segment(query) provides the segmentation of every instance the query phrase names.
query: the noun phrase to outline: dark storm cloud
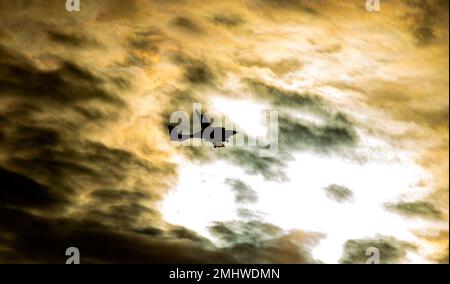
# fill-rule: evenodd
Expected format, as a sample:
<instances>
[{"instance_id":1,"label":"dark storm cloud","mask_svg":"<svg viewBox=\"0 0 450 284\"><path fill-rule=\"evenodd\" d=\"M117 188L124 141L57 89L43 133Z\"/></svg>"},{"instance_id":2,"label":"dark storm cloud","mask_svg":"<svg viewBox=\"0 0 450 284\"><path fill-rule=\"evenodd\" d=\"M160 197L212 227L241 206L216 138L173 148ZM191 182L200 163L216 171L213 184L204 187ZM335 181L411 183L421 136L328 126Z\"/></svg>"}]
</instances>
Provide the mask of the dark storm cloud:
<instances>
[{"instance_id":1,"label":"dark storm cloud","mask_svg":"<svg viewBox=\"0 0 450 284\"><path fill-rule=\"evenodd\" d=\"M58 215L64 213L63 209L57 211L51 208L55 205L71 205L65 202L73 196L73 191L83 191L87 188L76 188L77 180L82 179L84 187L91 185L115 185L126 177L128 168L134 168L134 173L140 175L135 167L141 162L124 152L115 152L101 146L95 151L77 156L72 162L68 156L61 155L61 160L55 160L56 157L48 154L38 157L34 156L20 161L20 165L15 161L9 161L15 168L19 167L23 171L34 174L51 181L46 187L25 176L2 168L0 176L2 183L0 198L0 232L15 237L4 244L11 254L2 254L0 262L49 262L64 263L64 251L68 246L75 245L83 252L84 263L95 262L158 262L227 262L232 258L220 252L208 251L202 248L203 244L191 244L196 238L194 233L178 228L164 234L159 228L138 226L137 223L143 215L149 220L160 223L159 213L141 204L143 202L152 203L152 197L140 192L109 189L99 189L90 193L91 202L80 208L76 218L45 218L32 215L23 210L30 208L38 208L44 212ZM66 198L54 198L55 193L62 194ZM15 221L28 226L16 226ZM142 175L151 175L155 173L150 171ZM142 252L142 248L149 249L147 253ZM138 180L135 186L140 187ZM59 143L56 148L63 146ZM78 153L84 153L81 149ZM186 240L184 244L181 240Z\"/></svg>"},{"instance_id":2,"label":"dark storm cloud","mask_svg":"<svg viewBox=\"0 0 450 284\"><path fill-rule=\"evenodd\" d=\"M22 125L17 125L11 134L11 144L10 148L14 151L19 151L23 150L32 149L38 145L43 148L46 148L54 146L61 142L60 133L56 130L49 127L32 126Z\"/></svg>"},{"instance_id":3,"label":"dark storm cloud","mask_svg":"<svg viewBox=\"0 0 450 284\"><path fill-rule=\"evenodd\" d=\"M136 32L129 40L129 46L133 49L138 49L143 51L147 51L154 52L159 51L159 44L164 40L163 35L161 31L155 28L149 28Z\"/></svg>"},{"instance_id":4,"label":"dark storm cloud","mask_svg":"<svg viewBox=\"0 0 450 284\"><path fill-rule=\"evenodd\" d=\"M68 246L77 246L82 254L82 263L219 263L237 262L234 258L226 253L205 248L202 243L191 241L185 238L181 240L177 238L146 235L117 229L88 219L46 218L36 216L19 210L0 207L0 232L12 234L13 238L7 240L5 251L10 253L0 255L0 262L29 263L64 263L66 258L65 251Z\"/></svg>"},{"instance_id":5,"label":"dark storm cloud","mask_svg":"<svg viewBox=\"0 0 450 284\"><path fill-rule=\"evenodd\" d=\"M94 199L98 200L102 202L110 202L123 201L130 202L136 201L142 199L150 199L151 197L146 193L140 192L136 192L124 190L110 189L99 189L90 193L90 196Z\"/></svg>"},{"instance_id":6,"label":"dark storm cloud","mask_svg":"<svg viewBox=\"0 0 450 284\"><path fill-rule=\"evenodd\" d=\"M94 39L87 36L83 34L71 33L61 31L51 30L47 30L47 36L50 40L54 42L68 47L85 48L101 47L101 44Z\"/></svg>"},{"instance_id":7,"label":"dark storm cloud","mask_svg":"<svg viewBox=\"0 0 450 284\"><path fill-rule=\"evenodd\" d=\"M237 221L230 222L217 222L209 228L211 233L220 238L225 244L230 245L238 244L243 243L255 243L274 238L281 236L283 234L283 230L276 226L271 224L265 223L258 221L243 222Z\"/></svg>"},{"instance_id":8,"label":"dark storm cloud","mask_svg":"<svg viewBox=\"0 0 450 284\"><path fill-rule=\"evenodd\" d=\"M22 207L27 208L50 208L59 203L65 202L56 196L53 196L49 189L45 186L36 182L30 178L26 176L12 172L0 167L0 179L1 183L0 196L0 206Z\"/></svg>"},{"instance_id":9,"label":"dark storm cloud","mask_svg":"<svg viewBox=\"0 0 450 284\"><path fill-rule=\"evenodd\" d=\"M273 180L282 181L288 179L283 171L285 164L285 160L281 157L286 156L279 152L276 157L261 157L258 148L235 148L233 149L227 149L221 152L220 153L220 157L228 160L235 164L240 166L249 174L261 174L265 178L269 180Z\"/></svg>"},{"instance_id":10,"label":"dark storm cloud","mask_svg":"<svg viewBox=\"0 0 450 284\"><path fill-rule=\"evenodd\" d=\"M183 16L179 16L172 20L172 25L181 29L188 32L193 33L199 33L203 32L202 28L195 22L191 19Z\"/></svg>"},{"instance_id":11,"label":"dark storm cloud","mask_svg":"<svg viewBox=\"0 0 450 284\"><path fill-rule=\"evenodd\" d=\"M170 163L153 164L126 150L113 148L86 138L80 133L88 120L100 126L111 121L109 116L102 114L102 109L108 108L112 111L126 107L122 101L102 87L105 83L116 84L111 78L100 78L91 72L69 62L62 62L60 67L51 71L42 71L23 56L1 49L3 56L0 60L0 92L10 105L0 113L1 132L0 148L10 154L2 161L1 178L3 184L0 203L0 233L12 237L7 239L2 238L0 262L64 263L66 257L64 253L67 247L76 246L81 250L83 263L182 263L236 263L241 261L231 250L214 247L208 240L185 228L166 224L159 213L153 206L161 197L175 171ZM284 261L283 250L278 247L282 244L264 244L271 250L281 249L266 256L251 257L252 253L245 254L245 261L252 262ZM178 96L177 103L171 107L192 107L192 103L199 101L195 92L187 96L182 92L175 92ZM198 63L188 60L183 63L189 67ZM136 49L145 48L145 43L135 44ZM78 196L84 196L81 205ZM55 113L60 115L44 115L47 113ZM142 220L150 224L142 226ZM150 177L151 183L143 180ZM248 193L243 199L249 199Z\"/></svg>"},{"instance_id":12,"label":"dark storm cloud","mask_svg":"<svg viewBox=\"0 0 450 284\"><path fill-rule=\"evenodd\" d=\"M68 246L75 246L81 251L83 263L240 263L309 263L314 261L309 254L309 248L316 243L317 235L298 232L285 232L273 225L257 222L216 224L212 231L220 237L227 241L229 245L222 248L215 248L211 242L184 228L175 226L165 231L153 227L133 228L126 229L105 223L93 212L80 216L76 219L59 217L50 218L37 216L17 209L5 208L0 206L0 232L14 237L2 241L2 248L5 252L0 255L0 262L29 263L64 263L66 258L64 252Z\"/></svg>"},{"instance_id":13,"label":"dark storm cloud","mask_svg":"<svg viewBox=\"0 0 450 284\"><path fill-rule=\"evenodd\" d=\"M328 197L338 202L342 202L349 201L353 198L353 194L351 190L344 186L335 184L332 184L324 188L325 191Z\"/></svg>"},{"instance_id":14,"label":"dark storm cloud","mask_svg":"<svg viewBox=\"0 0 450 284\"><path fill-rule=\"evenodd\" d=\"M122 101L102 87L109 79L101 79L84 69L69 62L63 62L60 68L52 71L42 71L21 55L2 48L0 60L0 99L9 105L0 111L0 151L9 153L7 157L3 157L0 172L1 187L0 191L0 234L13 237L2 240L0 262L51 262L64 263L66 247L76 245L83 251L85 262L218 262L231 260L224 254L203 249L200 237L194 245L195 234L180 228L165 231L158 227L164 224L159 213L151 207L167 186L167 180L160 178L176 175L172 165L162 163L154 164L125 150L112 148L100 143L84 138L81 131L88 121L100 126L110 121L109 116L102 115L102 111L127 110ZM139 225L143 217L157 227ZM83 205L77 205L80 194L86 197ZM67 215L68 209L75 211L76 218ZM185 256L174 256L177 251L187 252ZM147 248L150 252L142 253L141 248ZM152 178L151 184L142 179ZM152 195L143 192L151 190ZM40 215L33 215L31 211Z\"/></svg>"},{"instance_id":15,"label":"dark storm cloud","mask_svg":"<svg viewBox=\"0 0 450 284\"><path fill-rule=\"evenodd\" d=\"M116 76L117 69L137 75L134 83L150 82L147 104L158 107L164 121L174 109L191 112L193 102L206 102L210 90L219 91L221 73L237 71L217 67L214 62L232 63L222 55L237 47L229 40L225 42L223 52L212 53L217 45L210 46L203 34L209 30L202 25L202 16L231 39L236 39L232 33L244 26L252 31L251 20L258 19L254 30L263 30L270 44L272 33L296 30L295 21L308 26L308 21L327 8L329 1L287 0L250 0L245 3L253 3L251 11L235 9L239 14L221 12L215 3L202 10L183 0L110 0L82 1L81 13L66 13L63 4L52 0L34 1L0 1L0 41L12 43L13 48L23 48L25 56L0 46L0 205L0 262L46 262L65 263L65 248L72 246L80 247L83 263L215 263L219 262L300 263L315 262L309 251L318 239L318 235L296 231L286 232L273 225L261 222L258 213L239 207L238 216L250 222L226 222L213 225L212 233L226 244L223 248L216 247L208 240L185 228L165 223L155 205L172 185L177 176L175 165L160 159L173 155L148 142L148 152L136 153L134 126L136 115L124 101L135 103L131 80ZM311 150L321 154L338 154L341 148L354 146L357 141L352 120L313 94L294 92L256 81L248 85L257 98L269 103L280 110L280 147L278 155L272 158L259 157L259 147L250 148L214 149L207 147L183 147L181 151L193 160L204 162L223 158L245 169L248 173L261 175L269 180L284 180L283 171L294 152ZM418 17L420 24L413 24L412 32L420 44L433 43L441 33L434 12L418 1L410 1L421 7L411 18ZM153 86L173 82L178 73L167 67L166 51L170 54L179 48L188 54L206 53L204 58L186 57L176 63L181 69L180 91L168 92L153 91ZM274 76L282 76L300 69L303 65L296 57L268 63L258 59L241 62L241 67L269 68ZM432 125L447 126L448 109L438 113L408 111L424 117ZM320 126L291 116L284 109L311 112L325 121ZM239 200L254 201L253 189L234 180L233 187ZM402 256L400 245L389 239L371 240L375 244L389 243L394 249L385 244L388 257ZM326 56L343 48L337 44L314 50L314 55ZM360 256L351 248L368 244L367 240L355 240L356 244L348 246L348 255L353 261ZM147 136L166 129L165 125L150 124ZM86 48L98 48L100 43L109 54L90 53ZM243 49L259 38L245 32L249 37L242 42ZM164 32L171 36L167 49L161 45L165 38ZM242 18L249 12L255 12L254 17ZM317 29L330 27L317 22ZM161 24L163 30L147 27ZM268 26L266 20L279 17ZM341 23L333 22L338 31ZM172 36L174 29L181 38ZM77 62L72 52L81 57ZM214 43L221 44L219 35ZM339 19L341 10L336 10ZM40 64L33 62L42 59ZM89 67L83 65L87 60Z\"/></svg>"},{"instance_id":16,"label":"dark storm cloud","mask_svg":"<svg viewBox=\"0 0 450 284\"><path fill-rule=\"evenodd\" d=\"M125 61L124 63L119 65L120 66L124 66L129 67L133 66L140 67L144 67L148 65L146 61L145 57L144 57L137 55L130 55Z\"/></svg>"},{"instance_id":17,"label":"dark storm cloud","mask_svg":"<svg viewBox=\"0 0 450 284\"><path fill-rule=\"evenodd\" d=\"M311 147L317 147L322 150L333 146L344 145L350 146L356 144L357 138L353 125L350 120L344 113L334 111L326 101L316 95L307 93L301 93L286 90L257 81L249 79L243 81L252 93L259 98L270 102L276 110L278 108L294 109L301 112L306 111L326 120L326 125L320 126L307 122L302 121L293 117L284 111L279 111L279 140L281 147L292 148L303 148L305 145Z\"/></svg>"},{"instance_id":18,"label":"dark storm cloud","mask_svg":"<svg viewBox=\"0 0 450 284\"><path fill-rule=\"evenodd\" d=\"M272 86L262 82L250 79L243 80L248 87L251 92L259 96L264 99L271 100L275 106L286 106L302 108L321 108L323 104L319 97L311 94L301 94L297 92L284 90L275 86Z\"/></svg>"},{"instance_id":19,"label":"dark storm cloud","mask_svg":"<svg viewBox=\"0 0 450 284\"><path fill-rule=\"evenodd\" d=\"M312 149L321 152L328 153L346 146L354 146L357 140L357 137L352 127L340 119L341 115L337 115L333 124L322 126L309 125L302 121L298 120L287 114L279 113L279 149L291 150Z\"/></svg>"},{"instance_id":20,"label":"dark storm cloud","mask_svg":"<svg viewBox=\"0 0 450 284\"><path fill-rule=\"evenodd\" d=\"M195 61L185 67L185 71L184 75L186 79L186 80L193 84L205 84L210 83L214 79L214 75L213 74L207 65L199 61Z\"/></svg>"},{"instance_id":21,"label":"dark storm cloud","mask_svg":"<svg viewBox=\"0 0 450 284\"><path fill-rule=\"evenodd\" d=\"M327 118L330 114L327 108L327 103L317 95L309 93L301 93L294 91L287 90L274 86L265 83L254 79L244 79L243 82L245 85L247 90L257 98L271 103L275 108L290 108L298 110L309 111L320 117L324 117Z\"/></svg>"},{"instance_id":22,"label":"dark storm cloud","mask_svg":"<svg viewBox=\"0 0 450 284\"><path fill-rule=\"evenodd\" d=\"M146 51L158 51L158 47L150 40L146 38L142 38L136 37L129 40L130 47L141 50Z\"/></svg>"},{"instance_id":23,"label":"dark storm cloud","mask_svg":"<svg viewBox=\"0 0 450 284\"><path fill-rule=\"evenodd\" d=\"M104 9L98 13L98 17L97 15L97 20L106 22L120 20L128 20L132 19L138 15L140 10L135 0L101 0L104 4L100 6Z\"/></svg>"},{"instance_id":24,"label":"dark storm cloud","mask_svg":"<svg viewBox=\"0 0 450 284\"><path fill-rule=\"evenodd\" d=\"M228 178L225 181L226 184L230 185L235 194L235 199L236 203L253 203L257 201L258 199L257 192L248 185L242 181L238 179L234 179Z\"/></svg>"},{"instance_id":25,"label":"dark storm cloud","mask_svg":"<svg viewBox=\"0 0 450 284\"><path fill-rule=\"evenodd\" d=\"M92 185L103 186L112 186L119 182L127 177L127 172L132 170L143 175L174 172L169 167L165 168L156 167L126 151L122 150L108 148L104 145L97 143L85 141L76 143L75 141L63 141L65 142L51 147L36 144L32 152L27 154L27 148L18 150L16 155L12 154L8 162L10 165L34 175L40 175L48 178L53 183L70 185L76 183L77 179L81 178L86 182Z\"/></svg>"},{"instance_id":26,"label":"dark storm cloud","mask_svg":"<svg viewBox=\"0 0 450 284\"><path fill-rule=\"evenodd\" d=\"M264 8L276 9L280 9L290 11L294 11L306 13L311 14L317 14L320 10L320 5L323 5L325 1L321 0L317 1L303 0L254 0L254 3Z\"/></svg>"},{"instance_id":27,"label":"dark storm cloud","mask_svg":"<svg viewBox=\"0 0 450 284\"><path fill-rule=\"evenodd\" d=\"M59 132L76 134L74 131L103 120L114 120L120 117L119 112L126 111L126 104L115 94L105 90L104 85L109 84L120 88L124 85L119 77L105 78L100 78L87 70L70 62L55 58L60 66L51 70L41 70L32 62L20 54L0 46L0 92L9 107L4 109L2 114L15 126L14 132L19 132L24 129L23 133L17 133L16 142L20 144L33 139L20 139L20 137L35 133L33 138L38 138L36 132L45 128L39 139L50 139L61 133L48 133L59 126ZM28 134L27 128L40 126ZM65 115L56 114L63 111ZM53 115L46 115L46 113L53 113Z\"/></svg>"},{"instance_id":28,"label":"dark storm cloud","mask_svg":"<svg viewBox=\"0 0 450 284\"><path fill-rule=\"evenodd\" d=\"M4 96L16 96L29 99L38 100L42 103L53 104L58 104L61 106L94 100L121 106L123 103L118 97L103 90L101 86L102 80L89 72L70 62L62 62L62 65L56 71L44 71L40 70L19 54L11 52L0 46L0 92Z\"/></svg>"},{"instance_id":29,"label":"dark storm cloud","mask_svg":"<svg viewBox=\"0 0 450 284\"><path fill-rule=\"evenodd\" d=\"M9 105L0 112L2 127L0 149L10 154L2 160L9 174L1 177L12 188L11 181L18 181L13 184L18 187L15 192L30 191L23 197L31 204L40 204L46 200L49 204L48 210L54 205L64 204L74 192L84 191L93 186L113 186L118 182L125 179L129 170L139 169L148 175L159 172L155 167L138 159L132 154L126 151L110 148L102 144L82 138L80 131L90 123L99 124L109 121L109 116L120 107L122 111L126 110L124 103L113 94L106 91L102 86L105 82L84 69L69 62L63 62L60 68L50 71L40 70L31 62L20 54L0 48L0 97ZM5 188L2 204L9 206L18 199L11 194L11 188ZM91 104L96 101L102 103L101 110ZM80 187L80 179L87 183Z\"/></svg>"},{"instance_id":30,"label":"dark storm cloud","mask_svg":"<svg viewBox=\"0 0 450 284\"><path fill-rule=\"evenodd\" d=\"M212 160L217 158L217 154L214 150L214 148L206 148L201 146L199 147L183 147L183 152L182 152L186 157L192 161L203 162L211 161Z\"/></svg>"},{"instance_id":31,"label":"dark storm cloud","mask_svg":"<svg viewBox=\"0 0 450 284\"><path fill-rule=\"evenodd\" d=\"M419 43L424 45L430 43L434 38L435 37L433 28L432 26L428 26L424 23L423 25L416 26L413 32Z\"/></svg>"},{"instance_id":32,"label":"dark storm cloud","mask_svg":"<svg viewBox=\"0 0 450 284\"><path fill-rule=\"evenodd\" d=\"M449 108L448 107L440 106L435 109L430 110L420 109L414 109L415 116L416 120L425 125L432 128L442 127L444 128L448 128L449 122Z\"/></svg>"},{"instance_id":33,"label":"dark storm cloud","mask_svg":"<svg viewBox=\"0 0 450 284\"><path fill-rule=\"evenodd\" d=\"M91 222L95 222L100 224L107 225L122 231L136 233L147 236L154 236L165 237L166 232L161 227L162 223L160 213L152 207L159 198L158 194L151 195L145 192L137 186L137 189L99 189L91 192L87 201L77 215ZM142 220L145 220L146 225L142 225ZM174 234L170 234L172 237Z\"/></svg>"},{"instance_id":34,"label":"dark storm cloud","mask_svg":"<svg viewBox=\"0 0 450 284\"><path fill-rule=\"evenodd\" d=\"M359 92L367 94L363 99L370 105L385 109L387 109L398 119L406 121L413 121L417 124L434 129L441 128L448 129L449 113L448 100L438 104L428 104L431 98L417 96L417 90L412 90L400 84L385 82L381 85L374 84L374 89L369 93L365 90L361 88L339 83L331 83L332 85L345 91L346 90Z\"/></svg>"},{"instance_id":35,"label":"dark storm cloud","mask_svg":"<svg viewBox=\"0 0 450 284\"><path fill-rule=\"evenodd\" d=\"M340 263L349 264L364 264L370 256L366 256L367 249L372 247L378 249L380 253L380 263L385 264L398 263L405 258L408 250L415 250L414 246L406 242L398 240L392 237L378 236L379 237L367 239L348 240L344 246L344 252L342 258L340 259Z\"/></svg>"},{"instance_id":36,"label":"dark storm cloud","mask_svg":"<svg viewBox=\"0 0 450 284\"><path fill-rule=\"evenodd\" d=\"M124 63L119 64L119 66L124 67L129 67L133 66L144 67L155 64L157 61L155 58L159 56L161 45L165 40L166 38L162 31L157 28L153 27L147 27L149 28L144 28L137 31L131 36L128 39L126 46L128 52L128 56Z\"/></svg>"},{"instance_id":37,"label":"dark storm cloud","mask_svg":"<svg viewBox=\"0 0 450 284\"><path fill-rule=\"evenodd\" d=\"M190 230L180 226L174 226L168 231L168 235L174 238L184 240L188 240L196 243L203 244L209 247L213 247L212 243L207 239Z\"/></svg>"},{"instance_id":38,"label":"dark storm cloud","mask_svg":"<svg viewBox=\"0 0 450 284\"><path fill-rule=\"evenodd\" d=\"M312 263L317 262L310 254L310 250L317 242L323 236L320 234L297 231L286 232L274 225L258 221L252 221L246 222L234 221L232 222L218 222L209 228L211 233L221 239L224 245L222 250L238 257L242 263L260 263L264 264L271 263Z\"/></svg>"},{"instance_id":39,"label":"dark storm cloud","mask_svg":"<svg viewBox=\"0 0 450 284\"><path fill-rule=\"evenodd\" d=\"M405 16L406 19L411 19L413 23L411 28L413 36L415 37L419 45L425 46L433 42L437 36L437 29L442 27L441 25L448 21L448 13L444 12L448 10L448 0L438 0L426 1L414 0L410 1L404 0L402 2L409 8Z\"/></svg>"},{"instance_id":40,"label":"dark storm cloud","mask_svg":"<svg viewBox=\"0 0 450 284\"><path fill-rule=\"evenodd\" d=\"M202 98L193 90L187 90L176 89L172 90L169 90L167 93L169 97L169 103L167 107L169 108L170 112L168 114L170 118L170 113L173 111L185 111L187 112L192 111L193 105L195 103L202 103Z\"/></svg>"},{"instance_id":41,"label":"dark storm cloud","mask_svg":"<svg viewBox=\"0 0 450 284\"><path fill-rule=\"evenodd\" d=\"M138 189L98 189L90 193L88 201L84 205L82 209L82 216L87 219L123 230L129 231L152 236L161 235L163 231L155 227L161 218L159 212L151 207L153 203L159 199L158 195L153 196ZM139 222L145 218L149 224L148 226L140 227Z\"/></svg>"},{"instance_id":42,"label":"dark storm cloud","mask_svg":"<svg viewBox=\"0 0 450 284\"><path fill-rule=\"evenodd\" d=\"M84 105L86 106L75 106L73 107L73 111L79 116L81 121L85 120L87 124L91 123L95 121L107 120L112 121L116 119L117 117L117 113L113 111L111 111L105 108L97 106L88 106Z\"/></svg>"},{"instance_id":43,"label":"dark storm cloud","mask_svg":"<svg viewBox=\"0 0 450 284\"><path fill-rule=\"evenodd\" d=\"M240 25L244 23L242 17L236 14L228 13L217 13L219 14L215 14L212 18L212 22L218 25L222 25L228 27L235 27Z\"/></svg>"},{"instance_id":44,"label":"dark storm cloud","mask_svg":"<svg viewBox=\"0 0 450 284\"><path fill-rule=\"evenodd\" d=\"M258 212L255 212L249 209L245 208L238 208L237 213L238 217L244 220L260 220L262 216L263 215Z\"/></svg>"},{"instance_id":45,"label":"dark storm cloud","mask_svg":"<svg viewBox=\"0 0 450 284\"><path fill-rule=\"evenodd\" d=\"M86 215L91 216L90 220L106 225L108 224L114 227L122 229L131 231L136 230L133 228L138 228L137 223L140 219L144 217L148 220L157 220L160 216L152 209L142 205L131 202L121 204L107 204L109 205L98 204L98 206L93 208L84 208L84 212L89 213Z\"/></svg>"},{"instance_id":46,"label":"dark storm cloud","mask_svg":"<svg viewBox=\"0 0 450 284\"><path fill-rule=\"evenodd\" d=\"M184 76L185 80L193 85L197 85L208 84L213 82L215 78L214 74L210 67L203 61L196 59L182 58L178 61L180 62L184 70Z\"/></svg>"},{"instance_id":47,"label":"dark storm cloud","mask_svg":"<svg viewBox=\"0 0 450 284\"><path fill-rule=\"evenodd\" d=\"M2 183L7 186L2 188L1 200L0 204L8 207L20 205L20 208L37 207L43 210L43 213L55 214L57 211L53 207L59 208L58 212L62 213L73 205L67 201L76 199L77 195L87 191L92 187L107 186L114 186L130 179L130 171L139 176L159 176L171 175L175 173L169 168L156 168L124 151L111 149L99 144L89 143L72 144L68 141L51 146L41 144L35 144L33 153L26 153L27 149L16 149L14 154L6 163L11 167L17 169L31 176L36 176L45 181L46 186L40 186L32 181L31 179L15 175L1 175ZM165 181L154 180L155 193L151 196L141 192L137 192L149 188L139 177L131 179L132 183L129 190L100 189L90 193L88 203L78 208L77 218L85 218L91 221L128 231L134 231L149 234L149 228L138 226L138 222L143 218L150 220L161 220L158 212L142 203L151 204L160 199L156 189L164 188ZM20 155L20 158L12 158L16 155Z\"/></svg>"},{"instance_id":48,"label":"dark storm cloud","mask_svg":"<svg viewBox=\"0 0 450 284\"><path fill-rule=\"evenodd\" d=\"M267 68L271 70L275 74L279 76L283 76L283 75L302 69L303 65L300 61L294 58L286 58L273 62L267 62L261 59L249 59L243 58L245 59L239 59L238 62L241 65L245 67L250 67ZM248 80L249 85L255 89L255 91L259 91L256 89L263 89L264 87L268 88L269 86L256 81Z\"/></svg>"},{"instance_id":49,"label":"dark storm cloud","mask_svg":"<svg viewBox=\"0 0 450 284\"><path fill-rule=\"evenodd\" d=\"M424 201L417 201L413 202L409 202L389 203L385 205L387 209L391 210L407 217L419 217L433 219L441 219L443 216L441 212L431 203Z\"/></svg>"}]
</instances>

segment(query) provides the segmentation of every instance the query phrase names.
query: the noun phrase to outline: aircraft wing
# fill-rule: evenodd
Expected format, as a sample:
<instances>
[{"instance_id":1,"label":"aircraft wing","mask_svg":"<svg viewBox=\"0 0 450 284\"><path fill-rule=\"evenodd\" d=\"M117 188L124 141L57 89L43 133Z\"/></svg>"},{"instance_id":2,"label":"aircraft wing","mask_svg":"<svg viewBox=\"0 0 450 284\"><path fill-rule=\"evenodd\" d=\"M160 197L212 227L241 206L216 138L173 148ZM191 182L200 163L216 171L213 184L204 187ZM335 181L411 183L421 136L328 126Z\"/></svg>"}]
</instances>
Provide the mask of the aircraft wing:
<instances>
[{"instance_id":1,"label":"aircraft wing","mask_svg":"<svg viewBox=\"0 0 450 284\"><path fill-rule=\"evenodd\" d=\"M203 129L204 129L210 126L211 126L211 124L208 118L209 117L207 117L199 112L200 111L196 110L195 111L197 115L200 120L202 130Z\"/></svg>"}]
</instances>

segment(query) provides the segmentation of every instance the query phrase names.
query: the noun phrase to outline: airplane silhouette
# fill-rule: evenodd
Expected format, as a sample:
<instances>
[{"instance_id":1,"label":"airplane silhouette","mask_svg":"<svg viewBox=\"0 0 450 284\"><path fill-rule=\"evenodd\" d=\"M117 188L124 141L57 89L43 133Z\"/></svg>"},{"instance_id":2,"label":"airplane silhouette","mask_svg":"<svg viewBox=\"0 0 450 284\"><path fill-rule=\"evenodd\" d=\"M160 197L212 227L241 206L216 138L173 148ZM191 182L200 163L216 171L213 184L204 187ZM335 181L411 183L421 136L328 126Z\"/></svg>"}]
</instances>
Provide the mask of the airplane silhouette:
<instances>
[{"instance_id":1,"label":"airplane silhouette","mask_svg":"<svg viewBox=\"0 0 450 284\"><path fill-rule=\"evenodd\" d=\"M229 138L239 132L233 130L229 130L222 127L213 127L210 122L208 118L197 110L195 111L200 120L201 124L201 129L199 132L188 134L183 134L173 129L177 126L168 125L169 134L170 134L171 141L182 141L193 138L199 138L212 143L215 147L213 148L224 147L226 146L222 142L229 142Z\"/></svg>"}]
</instances>

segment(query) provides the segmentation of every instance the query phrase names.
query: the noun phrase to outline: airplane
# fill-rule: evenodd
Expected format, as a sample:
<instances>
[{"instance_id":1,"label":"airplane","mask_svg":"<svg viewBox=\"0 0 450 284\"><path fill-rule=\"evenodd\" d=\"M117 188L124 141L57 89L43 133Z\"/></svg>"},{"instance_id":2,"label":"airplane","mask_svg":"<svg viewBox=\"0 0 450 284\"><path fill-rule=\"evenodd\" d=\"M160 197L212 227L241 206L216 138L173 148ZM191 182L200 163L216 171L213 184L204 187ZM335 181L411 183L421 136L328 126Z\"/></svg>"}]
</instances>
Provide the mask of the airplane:
<instances>
[{"instance_id":1,"label":"airplane","mask_svg":"<svg viewBox=\"0 0 450 284\"><path fill-rule=\"evenodd\" d=\"M172 141L182 141L193 138L199 138L212 143L215 147L213 148L224 147L226 146L222 142L229 142L229 138L239 132L233 130L229 130L222 127L213 127L211 124L209 119L203 114L196 110L195 111L201 123L201 129L198 133L183 134L177 131L173 131L176 126L168 125L169 134Z\"/></svg>"}]
</instances>

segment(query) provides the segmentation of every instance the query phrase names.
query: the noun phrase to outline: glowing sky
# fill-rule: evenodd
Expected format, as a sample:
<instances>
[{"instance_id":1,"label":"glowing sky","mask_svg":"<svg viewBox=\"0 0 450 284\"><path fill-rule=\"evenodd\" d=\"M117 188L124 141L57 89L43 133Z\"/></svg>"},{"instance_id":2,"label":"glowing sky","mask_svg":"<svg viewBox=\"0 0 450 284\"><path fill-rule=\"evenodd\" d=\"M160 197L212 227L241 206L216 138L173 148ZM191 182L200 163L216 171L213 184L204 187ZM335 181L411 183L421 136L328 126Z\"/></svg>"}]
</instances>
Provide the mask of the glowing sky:
<instances>
[{"instance_id":1,"label":"glowing sky","mask_svg":"<svg viewBox=\"0 0 450 284\"><path fill-rule=\"evenodd\" d=\"M448 109L449 105L448 0L381 1L381 12L366 12L364 0L339 1L323 0L249 0L235 1L155 0L81 0L81 12L70 13L57 1L0 0L0 181L0 263L63 263L65 247L79 246L84 263L192 263L365 263L367 247L379 247L381 263L448 263ZM278 153L272 157L260 157L257 146L187 147L170 142L166 126L173 111L191 112L194 102L217 119L227 119L236 125L241 139L267 136L267 111L278 112Z\"/></svg>"}]
</instances>

